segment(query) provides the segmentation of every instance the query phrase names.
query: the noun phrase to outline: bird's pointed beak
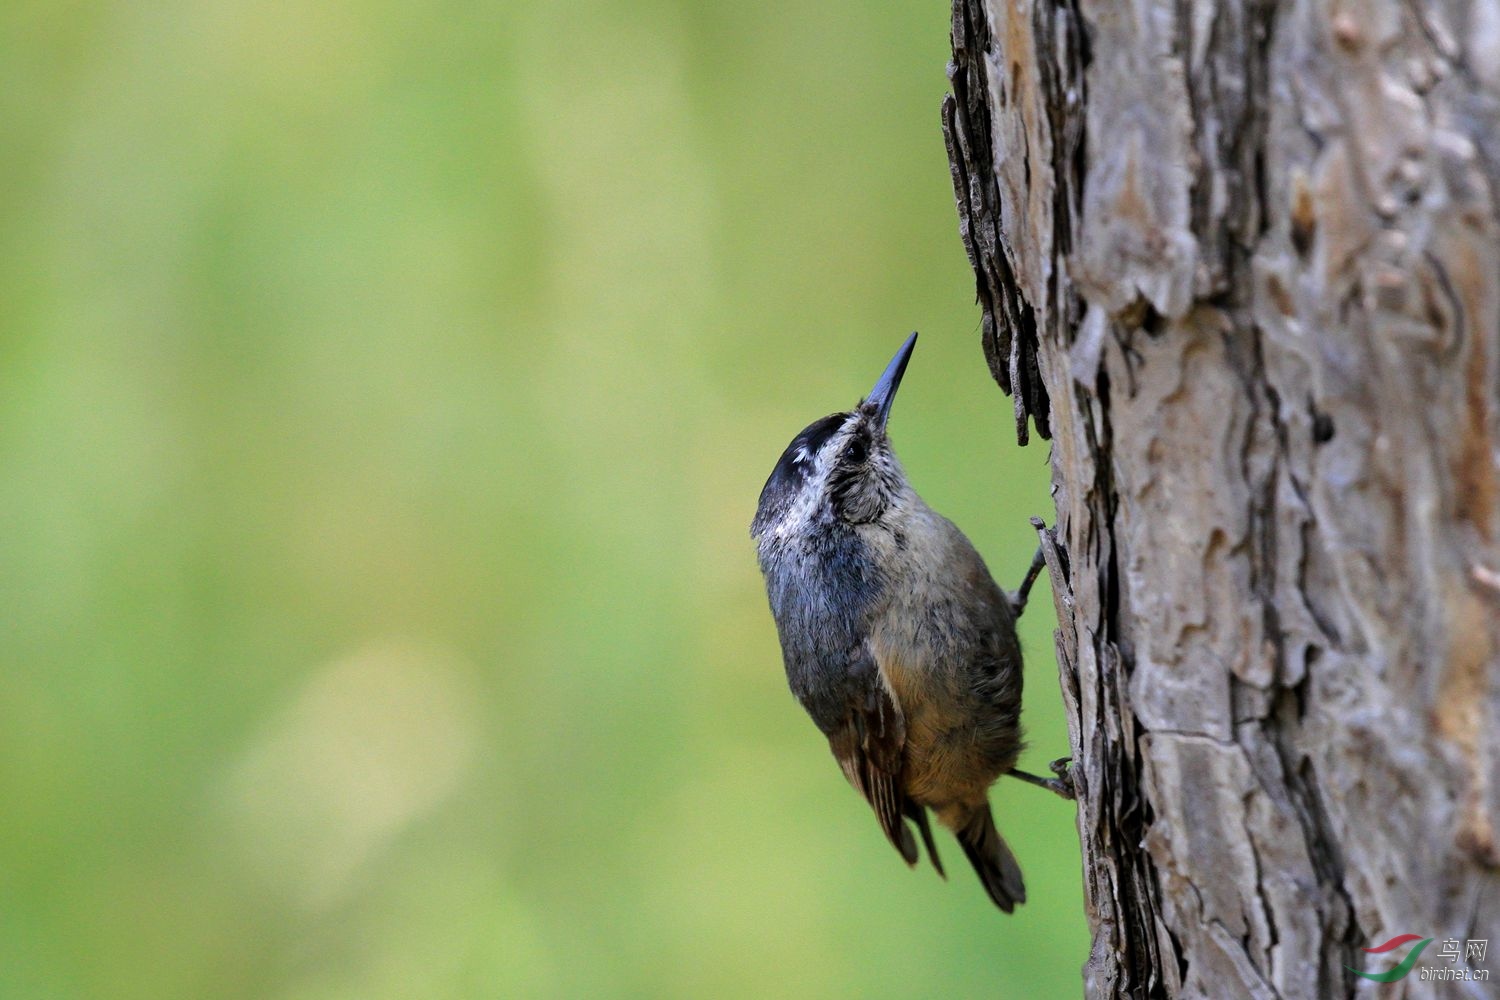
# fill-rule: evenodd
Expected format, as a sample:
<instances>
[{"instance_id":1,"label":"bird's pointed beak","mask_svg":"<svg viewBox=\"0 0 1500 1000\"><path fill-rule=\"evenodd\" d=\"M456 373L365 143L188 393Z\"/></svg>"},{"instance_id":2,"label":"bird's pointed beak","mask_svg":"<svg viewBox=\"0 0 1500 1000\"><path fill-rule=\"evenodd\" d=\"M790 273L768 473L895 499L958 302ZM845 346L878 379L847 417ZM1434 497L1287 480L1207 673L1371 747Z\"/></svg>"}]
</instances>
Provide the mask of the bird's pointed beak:
<instances>
[{"instance_id":1,"label":"bird's pointed beak","mask_svg":"<svg viewBox=\"0 0 1500 1000\"><path fill-rule=\"evenodd\" d=\"M899 387L915 344L918 334L914 331L899 349L866 399L866 406L875 406L875 425L883 430L889 418L895 395Z\"/></svg>"}]
</instances>

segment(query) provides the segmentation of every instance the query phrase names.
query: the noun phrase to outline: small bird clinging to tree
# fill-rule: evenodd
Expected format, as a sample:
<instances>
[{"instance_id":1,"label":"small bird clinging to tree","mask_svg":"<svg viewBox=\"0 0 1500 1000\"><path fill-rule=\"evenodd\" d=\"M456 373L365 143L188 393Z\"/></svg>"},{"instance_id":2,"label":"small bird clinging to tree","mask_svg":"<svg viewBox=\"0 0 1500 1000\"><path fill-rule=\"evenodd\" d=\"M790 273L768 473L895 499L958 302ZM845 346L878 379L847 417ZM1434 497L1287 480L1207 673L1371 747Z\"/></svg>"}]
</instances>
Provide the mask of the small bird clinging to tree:
<instances>
[{"instance_id":1,"label":"small bird clinging to tree","mask_svg":"<svg viewBox=\"0 0 1500 1000\"><path fill-rule=\"evenodd\" d=\"M1021 869L994 824L986 793L993 782L1008 773L1070 796L1065 780L1040 778L1014 769L1021 747L1022 658L1014 625L1041 564L1040 552L1015 597L1002 593L971 543L952 523L929 508L910 484L888 441L886 423L917 337L910 335L866 398L854 410L832 414L809 425L790 442L763 488L752 528L792 691L821 730L850 783L869 801L886 836L911 866L920 856L907 819L916 824L936 871L943 873L927 819L928 808L954 833L994 903L1007 913L1026 899Z\"/></svg>"}]
</instances>

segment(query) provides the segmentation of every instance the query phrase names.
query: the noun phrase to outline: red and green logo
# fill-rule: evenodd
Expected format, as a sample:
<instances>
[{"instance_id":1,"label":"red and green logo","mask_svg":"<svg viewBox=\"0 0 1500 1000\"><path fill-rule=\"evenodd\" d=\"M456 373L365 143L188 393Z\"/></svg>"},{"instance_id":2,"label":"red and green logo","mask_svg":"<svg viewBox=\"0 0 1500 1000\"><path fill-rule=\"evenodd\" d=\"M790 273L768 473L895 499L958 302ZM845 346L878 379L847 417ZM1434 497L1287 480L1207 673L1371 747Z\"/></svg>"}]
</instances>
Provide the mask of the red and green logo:
<instances>
[{"instance_id":1,"label":"red and green logo","mask_svg":"<svg viewBox=\"0 0 1500 1000\"><path fill-rule=\"evenodd\" d=\"M1382 983L1398 982L1410 973L1422 951L1432 942L1433 938L1421 938L1416 934L1403 934L1392 938L1381 944L1371 948L1361 949L1368 954L1385 954L1414 941L1419 942L1399 964L1385 972L1379 973L1364 972L1346 966L1345 968L1363 978Z\"/></svg>"}]
</instances>

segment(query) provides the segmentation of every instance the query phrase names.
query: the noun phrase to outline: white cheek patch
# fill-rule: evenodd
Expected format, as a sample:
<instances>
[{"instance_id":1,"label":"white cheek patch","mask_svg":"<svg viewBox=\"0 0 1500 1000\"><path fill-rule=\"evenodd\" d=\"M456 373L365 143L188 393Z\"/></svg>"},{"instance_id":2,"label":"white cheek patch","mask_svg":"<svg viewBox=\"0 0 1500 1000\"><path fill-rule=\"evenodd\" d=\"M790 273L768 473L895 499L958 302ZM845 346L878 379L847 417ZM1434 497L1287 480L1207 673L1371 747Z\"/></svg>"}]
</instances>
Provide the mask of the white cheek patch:
<instances>
[{"instance_id":1,"label":"white cheek patch","mask_svg":"<svg viewBox=\"0 0 1500 1000\"><path fill-rule=\"evenodd\" d=\"M790 535L798 534L810 518L818 495L812 491L804 491L796 503L778 522L774 530L774 535L779 538L784 538Z\"/></svg>"}]
</instances>

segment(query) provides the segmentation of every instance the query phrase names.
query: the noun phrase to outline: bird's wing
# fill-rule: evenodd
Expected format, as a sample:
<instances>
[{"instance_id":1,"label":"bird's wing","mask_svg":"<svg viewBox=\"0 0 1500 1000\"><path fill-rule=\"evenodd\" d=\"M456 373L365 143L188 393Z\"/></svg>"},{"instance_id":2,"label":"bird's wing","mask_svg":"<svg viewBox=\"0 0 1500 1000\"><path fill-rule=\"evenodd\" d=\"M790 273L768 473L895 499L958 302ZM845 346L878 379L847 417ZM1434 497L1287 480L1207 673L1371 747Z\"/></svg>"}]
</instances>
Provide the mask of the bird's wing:
<instances>
[{"instance_id":1,"label":"bird's wing","mask_svg":"<svg viewBox=\"0 0 1500 1000\"><path fill-rule=\"evenodd\" d=\"M831 750L849 781L870 803L886 836L911 866L919 859L916 843L903 818L919 807L907 799L901 783L905 749L905 722L899 706L884 685L868 651L862 651L847 673L843 718L825 728Z\"/></svg>"}]
</instances>

